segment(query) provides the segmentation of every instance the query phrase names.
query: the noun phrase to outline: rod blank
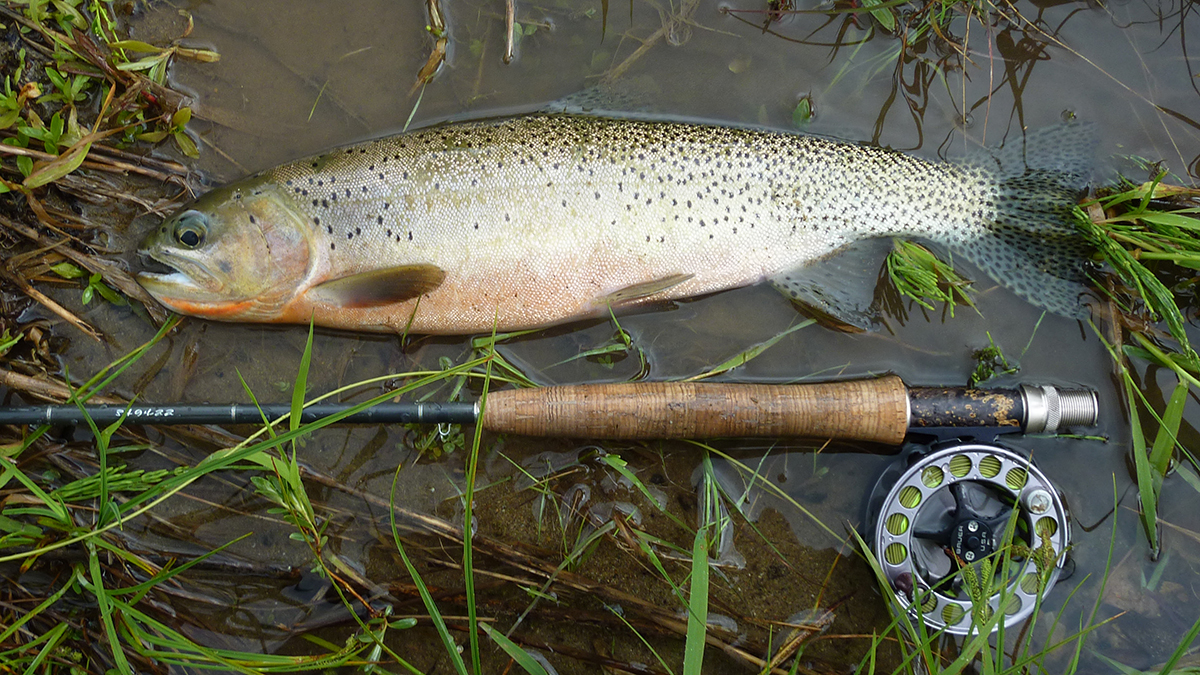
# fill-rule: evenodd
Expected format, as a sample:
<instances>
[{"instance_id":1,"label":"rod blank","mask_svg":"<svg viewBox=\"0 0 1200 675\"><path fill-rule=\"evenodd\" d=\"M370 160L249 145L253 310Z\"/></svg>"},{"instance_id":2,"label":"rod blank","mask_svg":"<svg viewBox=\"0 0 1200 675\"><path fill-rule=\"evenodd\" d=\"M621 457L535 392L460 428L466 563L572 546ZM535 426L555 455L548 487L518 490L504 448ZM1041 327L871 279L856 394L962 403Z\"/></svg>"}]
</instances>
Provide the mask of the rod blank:
<instances>
[{"instance_id":1,"label":"rod blank","mask_svg":"<svg viewBox=\"0 0 1200 675\"><path fill-rule=\"evenodd\" d=\"M290 404L270 404L259 407L243 404L223 405L137 405L130 407L126 420L129 424L158 425L204 424L260 424L264 418L271 421L291 411ZM476 404L455 402L428 403L383 403L348 416L340 422L353 424L392 423L439 424L443 423L474 424L478 416ZM127 409L121 405L85 405L81 410L78 406L51 405L38 407L0 408L0 424L46 424L57 426L86 424L86 416L102 426L120 419ZM313 404L303 409L300 422L313 422L349 409L353 404Z\"/></svg>"}]
</instances>

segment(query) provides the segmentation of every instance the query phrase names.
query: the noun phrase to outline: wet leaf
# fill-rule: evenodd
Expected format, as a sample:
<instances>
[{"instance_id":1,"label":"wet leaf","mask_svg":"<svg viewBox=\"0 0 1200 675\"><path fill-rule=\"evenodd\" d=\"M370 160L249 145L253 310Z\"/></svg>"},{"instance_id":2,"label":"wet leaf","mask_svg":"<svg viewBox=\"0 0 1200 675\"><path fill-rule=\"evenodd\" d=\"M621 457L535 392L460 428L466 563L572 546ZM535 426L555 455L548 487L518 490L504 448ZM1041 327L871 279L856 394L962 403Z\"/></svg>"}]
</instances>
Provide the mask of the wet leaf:
<instances>
[{"instance_id":1,"label":"wet leaf","mask_svg":"<svg viewBox=\"0 0 1200 675\"><path fill-rule=\"evenodd\" d=\"M190 59L204 63L211 63L220 61L220 54L214 51L205 49L196 49L177 47L173 50L178 57Z\"/></svg>"},{"instance_id":2,"label":"wet leaf","mask_svg":"<svg viewBox=\"0 0 1200 675\"><path fill-rule=\"evenodd\" d=\"M173 114L171 121L171 125L174 127L182 127L189 123L192 116L192 112L189 107L182 107Z\"/></svg>"},{"instance_id":3,"label":"wet leaf","mask_svg":"<svg viewBox=\"0 0 1200 675\"><path fill-rule=\"evenodd\" d=\"M1162 422L1153 444L1150 454L1150 465L1160 477L1166 473L1173 451L1182 419L1183 411L1188 399L1189 387L1187 382L1179 381L1171 396L1161 417Z\"/></svg>"},{"instance_id":4,"label":"wet leaf","mask_svg":"<svg viewBox=\"0 0 1200 675\"><path fill-rule=\"evenodd\" d=\"M792 114L792 120L793 124L796 128L803 129L807 127L811 120L813 111L811 99L807 96L800 99Z\"/></svg>"},{"instance_id":5,"label":"wet leaf","mask_svg":"<svg viewBox=\"0 0 1200 675\"><path fill-rule=\"evenodd\" d=\"M199 151L195 143L186 132L181 130L173 132L173 136L178 146L183 154L192 158L199 158Z\"/></svg>"},{"instance_id":6,"label":"wet leaf","mask_svg":"<svg viewBox=\"0 0 1200 675\"><path fill-rule=\"evenodd\" d=\"M884 7L880 7L882 4L881 0L862 0L863 7L868 8L872 16L890 33L894 33L896 28L896 19L890 8Z\"/></svg>"},{"instance_id":7,"label":"wet leaf","mask_svg":"<svg viewBox=\"0 0 1200 675\"><path fill-rule=\"evenodd\" d=\"M485 623L480 623L479 627L511 658L529 675L548 675L544 667L527 652L508 638Z\"/></svg>"},{"instance_id":8,"label":"wet leaf","mask_svg":"<svg viewBox=\"0 0 1200 675\"><path fill-rule=\"evenodd\" d=\"M109 48L114 50L118 49L122 49L135 52L152 53L158 53L163 51L163 49L138 40L124 40L110 43Z\"/></svg>"},{"instance_id":9,"label":"wet leaf","mask_svg":"<svg viewBox=\"0 0 1200 675\"><path fill-rule=\"evenodd\" d=\"M86 275L83 271L72 263L64 261L51 266L50 269L56 274L65 279L76 279L81 278Z\"/></svg>"},{"instance_id":10,"label":"wet leaf","mask_svg":"<svg viewBox=\"0 0 1200 675\"><path fill-rule=\"evenodd\" d=\"M91 142L77 144L51 162L43 164L26 176L24 186L31 189L45 185L61 178L77 169L83 162L91 148Z\"/></svg>"}]
</instances>

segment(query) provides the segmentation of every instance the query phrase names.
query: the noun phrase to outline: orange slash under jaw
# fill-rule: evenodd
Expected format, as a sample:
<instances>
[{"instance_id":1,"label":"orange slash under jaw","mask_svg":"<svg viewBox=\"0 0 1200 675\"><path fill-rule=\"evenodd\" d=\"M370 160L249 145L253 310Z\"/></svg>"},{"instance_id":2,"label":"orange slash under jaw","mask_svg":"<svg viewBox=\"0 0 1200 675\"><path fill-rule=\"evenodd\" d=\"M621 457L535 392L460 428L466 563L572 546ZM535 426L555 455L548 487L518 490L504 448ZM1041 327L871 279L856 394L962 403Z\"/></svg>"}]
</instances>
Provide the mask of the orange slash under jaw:
<instances>
[{"instance_id":1,"label":"orange slash under jaw","mask_svg":"<svg viewBox=\"0 0 1200 675\"><path fill-rule=\"evenodd\" d=\"M180 299L165 300L159 297L159 301L173 311L183 314L218 320L234 320L246 313L255 304L253 300L205 302L196 302Z\"/></svg>"}]
</instances>

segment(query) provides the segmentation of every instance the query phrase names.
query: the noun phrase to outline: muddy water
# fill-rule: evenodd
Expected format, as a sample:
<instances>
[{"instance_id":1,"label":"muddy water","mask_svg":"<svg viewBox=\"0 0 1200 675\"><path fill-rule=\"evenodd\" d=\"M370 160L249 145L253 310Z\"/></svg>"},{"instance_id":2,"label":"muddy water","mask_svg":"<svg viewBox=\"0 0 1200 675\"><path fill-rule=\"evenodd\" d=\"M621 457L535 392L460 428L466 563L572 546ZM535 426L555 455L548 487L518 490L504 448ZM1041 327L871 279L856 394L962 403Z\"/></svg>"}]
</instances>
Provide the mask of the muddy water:
<instances>
[{"instance_id":1,"label":"muddy water","mask_svg":"<svg viewBox=\"0 0 1200 675\"><path fill-rule=\"evenodd\" d=\"M1195 71L1184 37L1200 25L1189 7L1166 2L1018 3L984 25L957 17L945 35L965 53L919 41L900 59L901 43L862 15L815 13L786 16L762 31L763 14L731 15L723 9L762 10L759 2L701 2L685 17L677 4L613 3L603 36L599 2L517 3L523 34L513 63L503 64L503 3L447 3L452 50L437 79L414 96L409 92L430 46L422 3L215 1L188 6L196 24L189 42L217 49L219 64L177 64L172 77L194 95L203 155L194 165L213 184L338 145L436 121L522 111L599 84L616 68L620 92L653 114L791 129L797 101L808 96L815 112L804 130L939 158L981 143L995 145L1072 115L1096 122L1103 135L1101 176L1130 166L1130 156L1162 161L1183 181L1195 180L1200 142ZM886 315L887 330L855 336L815 326L800 329L723 379L777 382L895 372L912 385L962 385L976 364L972 353L993 341L1021 370L995 384L1028 381L1097 388L1106 440L1018 439L1065 495L1073 518L1075 575L1048 598L1035 641L1039 644L1074 584L1082 585L1063 615L1072 627L1094 604L1111 545L1114 564L1099 616L1129 613L1097 631L1088 647L1137 669L1162 662L1195 618L1199 520L1194 489L1175 477L1163 488L1164 554L1150 562L1127 463L1129 436L1106 351L1089 326L1041 313L964 266L978 282L978 311L928 312L907 303ZM815 604L846 600L833 633L871 633L886 621L871 580L843 540L848 525L858 525L865 496L891 458L885 448L730 442L719 447L759 470L788 495L753 493L759 525L782 559L746 526L734 533L723 578L714 582L715 612L781 621ZM804 318L771 289L751 287L619 319L637 349L615 360L571 358L609 342L615 330L609 322L584 323L506 342L500 353L541 383L680 378L696 374L788 329ZM359 493L314 486L312 497L330 517L332 553L375 585L405 578L386 548L385 510L361 495L387 496L398 463L401 502L410 509L458 518L462 451L438 461L415 461L421 433L397 428L340 428L313 434L302 449L305 463ZM307 333L302 329L223 325L192 320L146 360L152 378L124 382L154 401L245 401L240 375L261 400L286 400ZM645 514L654 510L642 495L574 443L506 439L489 450L476 513L480 533L556 546L543 527L546 502L522 486L515 464L536 475L553 465L558 495L584 484L597 508L628 503ZM182 540L152 527L141 535L163 551L213 546L249 532L230 552L252 563L309 567L312 553L273 518L240 478L168 503L162 515L189 531ZM319 602L319 582L271 584L257 577L238 587L195 581L235 614L212 610L192 631L219 646L301 649L280 626L335 624L347 618ZM316 394L375 376L463 361L471 355L468 339L400 339L318 331L310 390ZM612 446L686 518L695 518L695 448L671 445ZM645 562L608 539L584 573L673 603L639 567ZM123 310L93 306L83 316L130 349L154 333L151 325ZM135 17L131 29L137 39L168 37L180 24L173 8ZM122 352L116 346L101 354L78 340L67 364L78 374ZM591 641L534 614L527 625L547 642ZM866 643L832 640L820 654L832 663L857 663ZM627 629L603 628L621 658L649 661ZM1165 375L1139 371L1150 399L1161 401ZM174 459L193 461L203 450L170 444ZM128 244L156 221L149 216L130 225ZM1185 413L1187 440L1199 411L1191 400ZM424 669L437 660L436 651L413 661ZM579 667L552 655L562 673ZM355 391L360 398L382 390L373 384ZM1113 531L1114 486L1120 502ZM718 460L719 475L737 473Z\"/></svg>"}]
</instances>

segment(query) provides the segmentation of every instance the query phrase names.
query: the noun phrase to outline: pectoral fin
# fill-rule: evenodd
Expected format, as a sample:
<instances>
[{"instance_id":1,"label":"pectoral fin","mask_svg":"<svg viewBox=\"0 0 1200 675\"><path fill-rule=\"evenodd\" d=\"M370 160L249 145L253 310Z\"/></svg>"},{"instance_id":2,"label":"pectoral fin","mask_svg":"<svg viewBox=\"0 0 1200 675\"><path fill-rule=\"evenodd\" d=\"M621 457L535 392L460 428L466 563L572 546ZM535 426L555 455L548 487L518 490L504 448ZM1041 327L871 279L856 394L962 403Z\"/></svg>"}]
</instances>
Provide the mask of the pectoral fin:
<instances>
[{"instance_id":1,"label":"pectoral fin","mask_svg":"<svg viewBox=\"0 0 1200 675\"><path fill-rule=\"evenodd\" d=\"M672 288L693 278L695 274L676 274L665 277L624 287L598 299L596 304L602 306L606 305L615 307L635 302Z\"/></svg>"},{"instance_id":2,"label":"pectoral fin","mask_svg":"<svg viewBox=\"0 0 1200 675\"><path fill-rule=\"evenodd\" d=\"M307 295L314 301L350 308L366 308L398 303L415 298L433 291L441 285L446 275L442 269L430 264L413 264L364 272L324 282L310 290Z\"/></svg>"}]
</instances>

